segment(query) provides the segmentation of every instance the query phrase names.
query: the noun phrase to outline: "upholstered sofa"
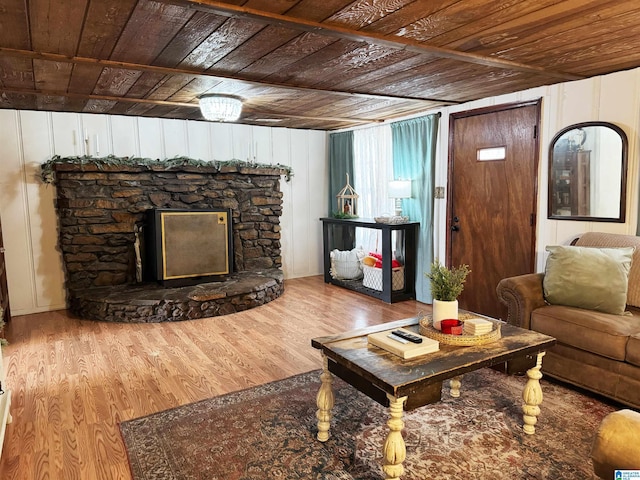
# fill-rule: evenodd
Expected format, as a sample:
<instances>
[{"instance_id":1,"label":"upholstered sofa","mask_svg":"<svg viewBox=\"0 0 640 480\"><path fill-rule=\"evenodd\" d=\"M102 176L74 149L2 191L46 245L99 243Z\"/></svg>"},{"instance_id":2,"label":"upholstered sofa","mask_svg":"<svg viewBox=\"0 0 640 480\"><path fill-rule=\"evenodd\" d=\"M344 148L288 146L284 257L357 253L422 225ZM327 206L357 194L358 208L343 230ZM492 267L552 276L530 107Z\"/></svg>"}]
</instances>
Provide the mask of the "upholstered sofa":
<instances>
[{"instance_id":1,"label":"upholstered sofa","mask_svg":"<svg viewBox=\"0 0 640 480\"><path fill-rule=\"evenodd\" d=\"M613 314L591 309L549 303L545 298L545 273L549 274L549 262L544 273L530 274L503 279L497 286L498 297L508 308L508 323L550 335L557 339L557 344L549 350L543 360L542 370L544 374L597 393L636 408L640 408L640 237L625 235L589 232L582 235L574 242L574 246L608 248L635 247L634 251L629 254L628 280L625 309L623 296L623 315Z\"/></svg>"}]
</instances>

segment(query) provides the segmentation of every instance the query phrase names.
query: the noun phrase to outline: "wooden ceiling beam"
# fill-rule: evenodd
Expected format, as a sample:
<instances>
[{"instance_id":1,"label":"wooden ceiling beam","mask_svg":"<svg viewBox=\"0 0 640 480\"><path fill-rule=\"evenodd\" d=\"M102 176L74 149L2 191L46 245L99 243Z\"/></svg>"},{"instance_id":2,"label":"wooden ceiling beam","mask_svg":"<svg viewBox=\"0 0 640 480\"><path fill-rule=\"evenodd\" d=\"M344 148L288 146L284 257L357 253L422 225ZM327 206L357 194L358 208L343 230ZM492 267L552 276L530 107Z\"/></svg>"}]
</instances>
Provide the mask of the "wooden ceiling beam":
<instances>
[{"instance_id":1,"label":"wooden ceiling beam","mask_svg":"<svg viewBox=\"0 0 640 480\"><path fill-rule=\"evenodd\" d=\"M164 106L181 107L199 108L199 105L194 103L178 102L159 100L153 100L141 98L121 97L115 96L88 94L83 94L60 91L36 89L28 89L9 87L4 87L0 86L0 92L12 93L24 95L55 96L87 100L113 101L120 102L140 104L160 105Z\"/></svg>"},{"instance_id":2,"label":"wooden ceiling beam","mask_svg":"<svg viewBox=\"0 0 640 480\"><path fill-rule=\"evenodd\" d=\"M37 59L56 62L91 65L107 68L115 68L156 73L164 75L187 75L197 77L203 77L240 82L244 84L260 87L275 88L334 95L372 99L423 102L453 105L461 103L455 100L440 99L382 94L374 94L355 91L330 90L317 88L310 86L304 87L275 82L262 82L228 74L184 68L167 67L101 59L66 55L51 53L0 47L0 55L4 55L23 58Z\"/></svg>"},{"instance_id":3,"label":"wooden ceiling beam","mask_svg":"<svg viewBox=\"0 0 640 480\"><path fill-rule=\"evenodd\" d=\"M559 71L552 71L539 67L500 58L429 45L410 38L355 30L335 25L308 20L230 4L214 0L157 0L164 3L168 3L229 17L254 19L269 24L356 41L422 54L490 67L510 70L541 75L566 81L583 79L585 76Z\"/></svg>"},{"instance_id":4,"label":"wooden ceiling beam","mask_svg":"<svg viewBox=\"0 0 640 480\"><path fill-rule=\"evenodd\" d=\"M252 110L249 108L247 113L259 118L254 119L248 117L247 120L262 121L279 119L283 120L290 119L315 120L322 121L335 121L342 122L346 121L351 122L360 122L364 124L375 123L382 123L386 120L376 119L368 119L348 117L316 116L305 116L280 113L269 111Z\"/></svg>"},{"instance_id":5,"label":"wooden ceiling beam","mask_svg":"<svg viewBox=\"0 0 640 480\"><path fill-rule=\"evenodd\" d=\"M59 91L52 91L37 89L28 89L0 87L0 92L11 93L22 95L53 96L87 100L109 101L160 106L183 107L199 109L199 105L195 103L178 102L159 100L153 100L141 98L120 97L104 95L82 94ZM257 108L245 105L243 109L247 114L259 117L272 117L285 120L289 118L293 118L307 120L316 120L346 122L373 123L380 123L385 120L353 117L311 116L293 115L268 111L263 111Z\"/></svg>"}]
</instances>

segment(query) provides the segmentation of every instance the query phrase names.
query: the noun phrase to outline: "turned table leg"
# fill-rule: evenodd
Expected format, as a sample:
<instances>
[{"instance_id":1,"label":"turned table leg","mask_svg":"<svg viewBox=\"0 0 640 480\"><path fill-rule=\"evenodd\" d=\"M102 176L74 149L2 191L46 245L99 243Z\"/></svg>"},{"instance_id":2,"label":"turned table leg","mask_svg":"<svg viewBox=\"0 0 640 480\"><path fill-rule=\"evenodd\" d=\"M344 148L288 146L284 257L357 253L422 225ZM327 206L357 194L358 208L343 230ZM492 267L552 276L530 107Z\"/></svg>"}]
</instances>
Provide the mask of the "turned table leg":
<instances>
[{"instance_id":1,"label":"turned table leg","mask_svg":"<svg viewBox=\"0 0 640 480\"><path fill-rule=\"evenodd\" d=\"M333 378L328 368L328 358L322 353L323 363L323 371L320 377L321 381L321 385L316 398L316 401L318 409L316 413L318 433L317 434L317 439L322 442L327 441L330 435L329 432L330 429L331 411L334 405L334 394L332 388Z\"/></svg>"},{"instance_id":2,"label":"turned table leg","mask_svg":"<svg viewBox=\"0 0 640 480\"><path fill-rule=\"evenodd\" d=\"M390 403L389 407L390 417L387 423L390 430L384 445L383 452L384 462L383 469L386 480L398 480L405 470L402 464L406 457L406 447L401 432L404 427L404 423L402 419L403 413L403 406L408 397L397 397L387 394Z\"/></svg>"},{"instance_id":3,"label":"turned table leg","mask_svg":"<svg viewBox=\"0 0 640 480\"><path fill-rule=\"evenodd\" d=\"M453 377L450 381L450 396L454 398L458 398L460 396L460 392L461 382L462 376L455 376L457 377Z\"/></svg>"},{"instance_id":4,"label":"turned table leg","mask_svg":"<svg viewBox=\"0 0 640 480\"><path fill-rule=\"evenodd\" d=\"M536 365L526 372L528 379L524 389L522 397L524 402L522 407L524 424L523 427L524 432L528 434L534 434L537 421L540 411L539 405L543 402L543 395L539 380L543 377L541 371L542 359L546 352L542 352L537 355Z\"/></svg>"}]
</instances>

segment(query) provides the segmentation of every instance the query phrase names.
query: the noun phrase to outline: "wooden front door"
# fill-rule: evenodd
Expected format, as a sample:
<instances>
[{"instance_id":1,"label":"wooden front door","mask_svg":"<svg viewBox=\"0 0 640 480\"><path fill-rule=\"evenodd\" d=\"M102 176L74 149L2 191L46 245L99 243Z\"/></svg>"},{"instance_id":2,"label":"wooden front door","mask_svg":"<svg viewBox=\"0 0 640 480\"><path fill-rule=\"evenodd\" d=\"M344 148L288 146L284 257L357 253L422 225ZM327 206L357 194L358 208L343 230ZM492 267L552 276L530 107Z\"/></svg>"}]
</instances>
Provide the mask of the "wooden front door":
<instances>
[{"instance_id":1,"label":"wooden front door","mask_svg":"<svg viewBox=\"0 0 640 480\"><path fill-rule=\"evenodd\" d=\"M6 322L10 320L10 313L8 291L6 271L5 264L5 251L3 243L2 234L2 227L0 223L0 305L4 310L4 321ZM0 335L2 332L0 329Z\"/></svg>"},{"instance_id":2,"label":"wooden front door","mask_svg":"<svg viewBox=\"0 0 640 480\"><path fill-rule=\"evenodd\" d=\"M449 163L448 246L449 265L469 264L471 271L459 301L461 308L506 320L506 308L497 300L496 287L501 278L533 272L534 268L538 150L537 132L539 131L540 101L514 105L507 105L453 114L450 121Z\"/></svg>"}]
</instances>

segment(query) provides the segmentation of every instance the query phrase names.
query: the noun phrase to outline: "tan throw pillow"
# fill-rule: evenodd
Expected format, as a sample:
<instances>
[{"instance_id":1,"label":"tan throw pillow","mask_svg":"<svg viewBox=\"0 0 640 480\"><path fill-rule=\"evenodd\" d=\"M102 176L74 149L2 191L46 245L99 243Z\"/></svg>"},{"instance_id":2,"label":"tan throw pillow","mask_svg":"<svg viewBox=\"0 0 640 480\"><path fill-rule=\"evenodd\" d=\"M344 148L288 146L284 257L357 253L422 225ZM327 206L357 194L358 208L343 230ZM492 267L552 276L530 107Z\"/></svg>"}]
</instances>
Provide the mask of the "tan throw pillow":
<instances>
[{"instance_id":1,"label":"tan throw pillow","mask_svg":"<svg viewBox=\"0 0 640 480\"><path fill-rule=\"evenodd\" d=\"M625 311L628 286L628 277L631 265L634 247L616 248L600 248L569 246L549 246L545 249L550 253L547 259L543 287L546 301L551 304L570 306L620 315Z\"/></svg>"},{"instance_id":2,"label":"tan throw pillow","mask_svg":"<svg viewBox=\"0 0 640 480\"><path fill-rule=\"evenodd\" d=\"M631 268L629 274L629 288L627 294L627 306L633 306L640 307L640 237L633 235L614 234L601 232L586 232L577 239L575 246L606 248L635 247Z\"/></svg>"}]
</instances>

